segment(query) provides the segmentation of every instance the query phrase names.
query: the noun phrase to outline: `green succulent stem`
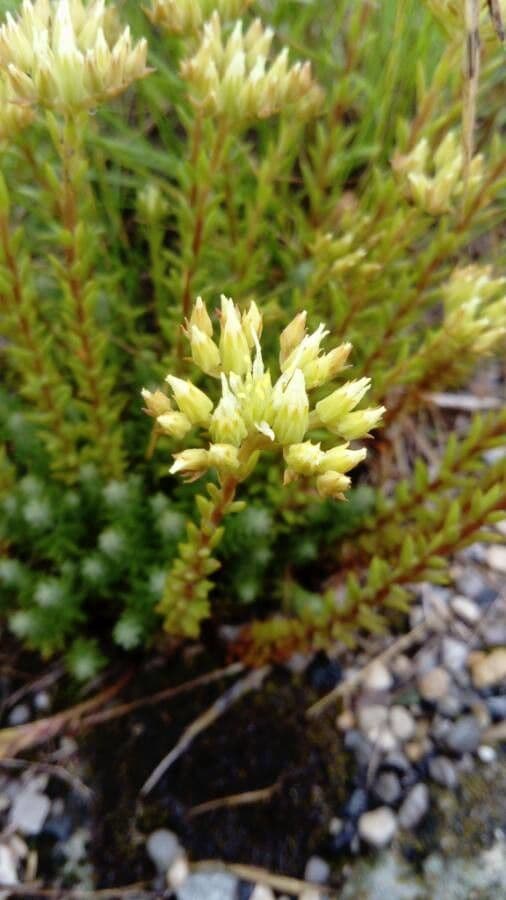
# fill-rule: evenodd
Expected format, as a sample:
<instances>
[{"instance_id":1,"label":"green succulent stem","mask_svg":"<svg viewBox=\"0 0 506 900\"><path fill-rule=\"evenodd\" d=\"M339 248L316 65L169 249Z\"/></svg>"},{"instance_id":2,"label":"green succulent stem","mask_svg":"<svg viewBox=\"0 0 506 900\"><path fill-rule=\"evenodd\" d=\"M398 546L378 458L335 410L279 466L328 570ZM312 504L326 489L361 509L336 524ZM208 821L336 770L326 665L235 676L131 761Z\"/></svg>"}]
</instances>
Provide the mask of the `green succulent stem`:
<instances>
[{"instance_id":1,"label":"green succulent stem","mask_svg":"<svg viewBox=\"0 0 506 900\"><path fill-rule=\"evenodd\" d=\"M239 482L235 476L224 477L219 487L211 483L207 486L208 496L200 495L196 501L200 514L200 521L197 526L191 521L187 528L187 540L178 546L179 554L167 576L163 596L157 609L164 616L164 628L169 634L180 637L198 637L201 622L210 615L209 594L212 588L212 583L209 578L221 565L212 555L223 537L222 521L227 514L240 509L243 505L235 503L235 494Z\"/></svg>"}]
</instances>

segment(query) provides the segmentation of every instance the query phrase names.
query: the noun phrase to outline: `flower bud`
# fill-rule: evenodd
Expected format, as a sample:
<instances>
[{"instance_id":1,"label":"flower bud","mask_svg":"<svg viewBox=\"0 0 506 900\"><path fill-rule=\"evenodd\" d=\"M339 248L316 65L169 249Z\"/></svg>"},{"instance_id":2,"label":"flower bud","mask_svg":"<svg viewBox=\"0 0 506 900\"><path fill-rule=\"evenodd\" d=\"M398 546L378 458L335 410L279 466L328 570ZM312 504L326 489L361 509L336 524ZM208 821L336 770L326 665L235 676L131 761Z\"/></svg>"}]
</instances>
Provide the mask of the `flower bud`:
<instances>
[{"instance_id":1,"label":"flower bud","mask_svg":"<svg viewBox=\"0 0 506 900\"><path fill-rule=\"evenodd\" d=\"M191 347L192 358L196 365L205 373L212 376L218 376L220 368L220 354L218 348L212 339L196 325L192 325L190 328L189 338Z\"/></svg>"},{"instance_id":2,"label":"flower bud","mask_svg":"<svg viewBox=\"0 0 506 900\"><path fill-rule=\"evenodd\" d=\"M157 417L157 423L165 434L178 439L183 439L191 429L193 425L184 413L173 410Z\"/></svg>"},{"instance_id":3,"label":"flower bud","mask_svg":"<svg viewBox=\"0 0 506 900\"><path fill-rule=\"evenodd\" d=\"M273 392L274 409L271 424L277 439L283 445L301 442L308 427L309 413L309 403L305 387L304 375L300 369L296 369L291 378L275 399L276 387Z\"/></svg>"},{"instance_id":4,"label":"flower bud","mask_svg":"<svg viewBox=\"0 0 506 900\"><path fill-rule=\"evenodd\" d=\"M369 408L349 413L338 422L336 430L348 441L357 439L365 436L373 429L379 425L385 411L385 407L382 406L374 408Z\"/></svg>"},{"instance_id":5,"label":"flower bud","mask_svg":"<svg viewBox=\"0 0 506 900\"><path fill-rule=\"evenodd\" d=\"M242 314L242 326L249 348L252 349L255 345L255 337L257 340L261 337L263 325L263 321L262 316L255 302L251 301L248 311Z\"/></svg>"},{"instance_id":6,"label":"flower bud","mask_svg":"<svg viewBox=\"0 0 506 900\"><path fill-rule=\"evenodd\" d=\"M226 374L233 372L239 375L244 375L248 370L251 364L251 357L247 339L243 330L239 313L232 300L222 295L221 300L221 322L220 353L223 370Z\"/></svg>"},{"instance_id":7,"label":"flower bud","mask_svg":"<svg viewBox=\"0 0 506 900\"><path fill-rule=\"evenodd\" d=\"M237 447L227 444L211 444L209 448L209 461L210 465L216 468L220 472L232 473L237 471L240 465Z\"/></svg>"},{"instance_id":8,"label":"flower bud","mask_svg":"<svg viewBox=\"0 0 506 900\"><path fill-rule=\"evenodd\" d=\"M209 423L213 406L212 402L206 394L189 382L170 375L166 379L172 388L176 402L179 408L187 417L193 425L198 425L207 426Z\"/></svg>"},{"instance_id":9,"label":"flower bud","mask_svg":"<svg viewBox=\"0 0 506 900\"><path fill-rule=\"evenodd\" d=\"M316 404L316 411L319 418L323 424L332 429L338 425L340 419L351 411L358 404L370 387L370 379L365 377L355 381L349 381Z\"/></svg>"},{"instance_id":10,"label":"flower bud","mask_svg":"<svg viewBox=\"0 0 506 900\"><path fill-rule=\"evenodd\" d=\"M194 305L188 324L188 328L191 329L191 326L196 326L209 337L213 337L213 326L204 302L199 295Z\"/></svg>"},{"instance_id":11,"label":"flower bud","mask_svg":"<svg viewBox=\"0 0 506 900\"><path fill-rule=\"evenodd\" d=\"M332 471L344 474L356 466L366 458L367 454L366 448L362 448L355 450L348 449L348 443L335 447L324 453L324 457L320 464L319 471L323 474L327 472Z\"/></svg>"},{"instance_id":12,"label":"flower bud","mask_svg":"<svg viewBox=\"0 0 506 900\"><path fill-rule=\"evenodd\" d=\"M321 323L314 332L304 337L300 343L289 355L281 367L282 371L287 371L293 368L300 368L305 376L305 368L316 360L318 356L321 342L330 332Z\"/></svg>"},{"instance_id":13,"label":"flower bud","mask_svg":"<svg viewBox=\"0 0 506 900\"><path fill-rule=\"evenodd\" d=\"M179 474L188 481L193 481L199 478L209 467L209 452L203 449L188 449L174 455L174 462L169 471L172 474Z\"/></svg>"},{"instance_id":14,"label":"flower bud","mask_svg":"<svg viewBox=\"0 0 506 900\"><path fill-rule=\"evenodd\" d=\"M209 429L213 442L220 444L230 444L238 447L247 435L248 430L240 412L240 407L237 399L230 389L226 376L222 373L221 377L222 387L222 396L211 418Z\"/></svg>"},{"instance_id":15,"label":"flower bud","mask_svg":"<svg viewBox=\"0 0 506 900\"><path fill-rule=\"evenodd\" d=\"M344 499L344 492L349 489L351 482L350 478L338 472L329 471L317 477L316 481L316 485L319 495L323 498Z\"/></svg>"},{"instance_id":16,"label":"flower bud","mask_svg":"<svg viewBox=\"0 0 506 900\"><path fill-rule=\"evenodd\" d=\"M317 474L326 455L321 449L320 443L314 444L308 440L304 442L292 444L284 450L284 457L288 467L295 472L307 476L311 476Z\"/></svg>"},{"instance_id":17,"label":"flower bud","mask_svg":"<svg viewBox=\"0 0 506 900\"><path fill-rule=\"evenodd\" d=\"M140 391L145 404L144 411L150 416L156 418L166 413L172 412L172 405L170 400L163 392L158 389L152 392L144 388Z\"/></svg>"},{"instance_id":18,"label":"flower bud","mask_svg":"<svg viewBox=\"0 0 506 900\"><path fill-rule=\"evenodd\" d=\"M352 348L351 343L344 343L323 356L316 359L304 366L304 374L306 382L306 388L309 390L322 386L332 380L335 376L345 365Z\"/></svg>"},{"instance_id":19,"label":"flower bud","mask_svg":"<svg viewBox=\"0 0 506 900\"><path fill-rule=\"evenodd\" d=\"M288 324L281 334L280 339L280 357L279 355L280 366L282 370L287 359L304 338L306 331L306 325L307 311L302 311Z\"/></svg>"},{"instance_id":20,"label":"flower bud","mask_svg":"<svg viewBox=\"0 0 506 900\"><path fill-rule=\"evenodd\" d=\"M143 189L139 191L137 198L137 210L140 221L150 225L155 225L162 221L168 212L168 204L157 184L150 182Z\"/></svg>"}]
</instances>

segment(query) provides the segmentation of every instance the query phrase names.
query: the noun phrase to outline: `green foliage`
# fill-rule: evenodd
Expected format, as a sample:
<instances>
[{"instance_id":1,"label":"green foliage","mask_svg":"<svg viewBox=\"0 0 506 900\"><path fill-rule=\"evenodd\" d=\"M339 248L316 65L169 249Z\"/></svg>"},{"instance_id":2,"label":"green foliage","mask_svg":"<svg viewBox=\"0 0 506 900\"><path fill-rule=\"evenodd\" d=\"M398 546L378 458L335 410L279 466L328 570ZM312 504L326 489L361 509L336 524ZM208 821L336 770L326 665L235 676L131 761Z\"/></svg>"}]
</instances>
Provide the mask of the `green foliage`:
<instances>
[{"instance_id":1,"label":"green foliage","mask_svg":"<svg viewBox=\"0 0 506 900\"><path fill-rule=\"evenodd\" d=\"M288 82L289 105L279 104L280 79L271 87L269 112L256 95L249 97L247 120L224 89L223 110L197 107L180 62L196 57L203 26L176 35L155 27L135 0L117 5L136 38L147 37L152 73L131 85L128 92L88 109L51 108L46 93L24 122L12 123L7 102L0 111L0 360L0 607L8 627L31 649L64 655L74 676L88 679L99 669L113 644L126 651L151 645L165 625L171 634L196 636L202 618L244 623L236 652L253 663L340 641L352 644L358 632L388 629L390 615L407 609L413 583L448 578L448 558L454 550L490 533L506 506L505 461L486 454L505 445L506 419L503 410L444 424L427 414L433 392L461 387L483 361L501 353L506 315L500 228L506 197L505 107L499 43L485 18L474 157L470 159L469 109L462 110L464 31L432 17L438 3L259 0L251 5L219 3L221 10L243 8L244 32L257 15L275 30L272 58L286 45L293 61L311 60L312 83ZM308 480L282 487L278 461L265 459L236 496L247 504L241 512L226 484L184 488L168 473L176 446L142 413L141 387L160 388L167 373L192 376L180 328L199 293L213 310L223 292L245 310L253 299L265 318L265 364L274 364L278 352L273 339L302 308L312 329L325 320L333 347L351 341L353 377L371 377L373 402L386 406L385 428L373 442L345 503L319 499ZM392 460L400 446L411 474L401 478ZM0 40L0 98L5 94L5 48ZM0 2L1 15L21 4ZM424 442L411 438L423 426ZM233 29L222 15L223 33Z\"/></svg>"}]
</instances>

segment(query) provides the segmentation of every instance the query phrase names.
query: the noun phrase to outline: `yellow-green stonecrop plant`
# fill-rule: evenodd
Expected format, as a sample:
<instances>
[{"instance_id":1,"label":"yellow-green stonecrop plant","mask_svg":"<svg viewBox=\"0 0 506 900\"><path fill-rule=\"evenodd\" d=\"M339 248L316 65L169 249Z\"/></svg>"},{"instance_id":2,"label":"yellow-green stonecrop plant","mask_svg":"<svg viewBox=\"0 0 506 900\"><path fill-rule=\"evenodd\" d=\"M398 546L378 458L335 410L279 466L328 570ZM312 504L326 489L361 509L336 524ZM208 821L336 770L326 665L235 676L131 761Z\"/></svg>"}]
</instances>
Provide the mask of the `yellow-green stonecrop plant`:
<instances>
[{"instance_id":1,"label":"yellow-green stonecrop plant","mask_svg":"<svg viewBox=\"0 0 506 900\"><path fill-rule=\"evenodd\" d=\"M238 18L254 0L151 0L151 4L146 10L147 15L154 25L161 27L169 34L186 35L195 34L202 25L216 12L224 21Z\"/></svg>"},{"instance_id":2,"label":"yellow-green stonecrop plant","mask_svg":"<svg viewBox=\"0 0 506 900\"><path fill-rule=\"evenodd\" d=\"M173 635L198 636L201 621L210 615L208 576L220 565L211 555L224 533L219 526L225 514L241 508L234 499L237 486L252 474L263 452L278 452L285 461L285 485L302 477L314 478L319 497L342 500L351 483L348 472L366 458L366 448L350 449L349 442L365 437L381 423L384 407L356 409L371 385L368 378L348 381L328 392L337 375L343 371L352 347L346 342L322 355L321 342L330 334L322 323L313 333L306 333L306 312L299 313L280 335L279 376L275 381L264 365L260 343L264 320L254 301L243 314L232 300L222 295L221 300L219 341L215 341L213 323L201 298L197 300L185 328L193 361L204 374L220 381L221 392L217 399L191 382L169 374L166 379L172 391L172 400L160 391L142 390L146 412L156 420L156 429L180 442L197 429L210 441L206 447L193 447L177 453L170 471L192 482L212 469L217 473L220 487L209 485L210 498L198 497L201 526L189 525L188 538L168 575L160 607L166 631ZM313 398L312 392L327 387L326 396ZM320 441L311 440L311 434L318 434ZM337 436L345 443L333 444ZM322 450L322 440L331 446Z\"/></svg>"}]
</instances>

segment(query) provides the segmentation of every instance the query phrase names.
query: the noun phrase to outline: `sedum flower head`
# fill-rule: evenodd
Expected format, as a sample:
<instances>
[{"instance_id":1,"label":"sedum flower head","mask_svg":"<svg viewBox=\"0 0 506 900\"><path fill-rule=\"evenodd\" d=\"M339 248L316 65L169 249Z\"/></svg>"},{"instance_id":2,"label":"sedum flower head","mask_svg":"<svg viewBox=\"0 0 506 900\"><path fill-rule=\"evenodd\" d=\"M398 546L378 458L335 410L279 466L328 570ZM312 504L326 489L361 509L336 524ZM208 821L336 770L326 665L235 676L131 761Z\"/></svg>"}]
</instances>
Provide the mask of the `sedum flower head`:
<instances>
[{"instance_id":1,"label":"sedum flower head","mask_svg":"<svg viewBox=\"0 0 506 900\"><path fill-rule=\"evenodd\" d=\"M146 12L152 23L165 29L168 33L181 34L185 35L195 33L215 10L224 21L239 17L253 0L151 0L151 4Z\"/></svg>"},{"instance_id":2,"label":"sedum flower head","mask_svg":"<svg viewBox=\"0 0 506 900\"><path fill-rule=\"evenodd\" d=\"M13 89L12 85L6 77L0 77L0 141L10 141L32 122L34 115L33 110L17 96Z\"/></svg>"},{"instance_id":3,"label":"sedum flower head","mask_svg":"<svg viewBox=\"0 0 506 900\"><path fill-rule=\"evenodd\" d=\"M269 63L268 58L274 32L269 28L264 28L259 19L255 20L244 34L241 20L237 22L228 39L224 38L219 14L215 12L205 25L201 43L195 54L182 63L182 73L189 85L193 102L205 111L227 116L237 122L245 122L257 118L266 118L296 104L299 112L313 112L318 107L321 96L320 88L314 83L309 62L288 65L288 49L284 49Z\"/></svg>"},{"instance_id":4,"label":"sedum flower head","mask_svg":"<svg viewBox=\"0 0 506 900\"><path fill-rule=\"evenodd\" d=\"M134 80L144 77L149 71L146 66L147 42L143 39L133 46L129 27L125 28L118 36L113 26L112 10L105 7L105 0L90 0L89 4L81 0L24 0L16 17L7 12L6 21L0 28L0 60L15 92L23 102L67 112L92 107L101 101L124 91Z\"/></svg>"},{"instance_id":5,"label":"sedum flower head","mask_svg":"<svg viewBox=\"0 0 506 900\"><path fill-rule=\"evenodd\" d=\"M351 449L348 442L365 436L380 423L384 408L356 409L371 385L368 378L348 382L331 390L325 398L313 402L310 392L316 387L329 386L347 361L351 345L344 344L327 353L322 353L322 344L329 332L321 324L313 333L306 333L306 313L297 315L280 336L280 373L276 380L264 365L259 337L262 331L262 317L254 302L243 315L231 299L221 297L220 334L215 335L213 323L201 298L197 302L185 328L194 360L205 374L215 378L220 387L219 393L208 392L170 374L167 378L180 414L184 419L184 428L167 427L167 418L178 413L163 413L156 418L161 431L176 438L187 436L196 426L204 431L205 446L191 447L175 454L171 472L193 482L210 469L215 469L221 477L231 475L241 482L248 476L263 450L281 453L286 464L285 484L301 476L314 478L320 496L341 498L351 483L347 473L366 457L366 448ZM316 430L324 436L317 444L311 440L311 432ZM345 440L336 444L334 434ZM331 445L322 450L322 440Z\"/></svg>"},{"instance_id":6,"label":"sedum flower head","mask_svg":"<svg viewBox=\"0 0 506 900\"><path fill-rule=\"evenodd\" d=\"M433 216L439 216L451 211L455 200L462 194L464 187L464 152L460 141L455 132L449 132L433 154L426 137L422 139L408 155L397 154L394 158L392 164L406 197L425 212ZM468 176L468 189L474 192L479 190L482 182L483 166L483 157L477 154L471 161Z\"/></svg>"},{"instance_id":7,"label":"sedum flower head","mask_svg":"<svg viewBox=\"0 0 506 900\"><path fill-rule=\"evenodd\" d=\"M490 266L471 265L457 269L453 272L444 292L444 324L445 332L454 347L462 353L480 355L490 352L503 340L506 334L506 278L494 278Z\"/></svg>"}]
</instances>

